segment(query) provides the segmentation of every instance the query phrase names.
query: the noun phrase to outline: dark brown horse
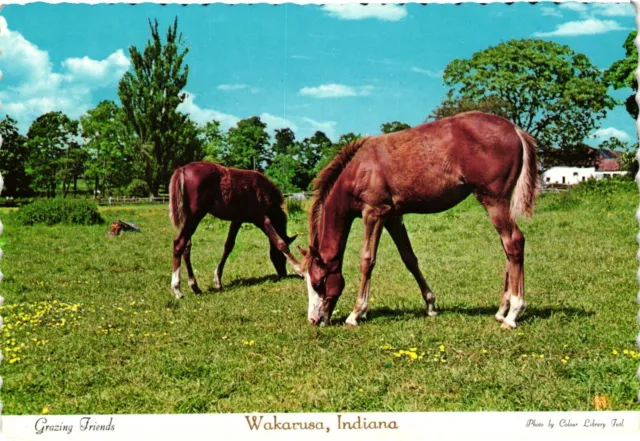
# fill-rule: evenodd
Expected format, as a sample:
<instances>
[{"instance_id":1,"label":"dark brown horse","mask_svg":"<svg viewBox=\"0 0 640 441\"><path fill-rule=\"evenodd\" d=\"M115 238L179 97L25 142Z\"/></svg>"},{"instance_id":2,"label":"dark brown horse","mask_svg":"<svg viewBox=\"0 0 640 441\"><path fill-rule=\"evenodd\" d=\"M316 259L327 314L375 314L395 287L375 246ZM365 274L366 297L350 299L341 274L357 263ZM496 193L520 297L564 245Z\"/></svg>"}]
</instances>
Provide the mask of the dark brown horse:
<instances>
[{"instance_id":1,"label":"dark brown horse","mask_svg":"<svg viewBox=\"0 0 640 441\"><path fill-rule=\"evenodd\" d=\"M506 328L515 328L518 314L524 307L524 238L515 221L516 216L533 214L537 176L536 145L532 137L507 120L497 116L476 112L469 112L395 133L367 138L353 143L342 150L320 174L315 182L315 198L310 216L310 249L302 251L305 256L302 262L309 296L308 320L313 325L328 323L337 301L345 285L342 273L343 257L348 236L353 220L361 216L364 224L364 244L361 255L361 282L355 307L345 323L355 326L367 311L371 277L382 228L386 228L396 245L403 261L418 283L430 317L437 314L435 296L421 273L402 220L404 213L435 213L451 208L473 193L485 208L500 237L507 260L500 304L496 317Z\"/></svg>"},{"instance_id":2,"label":"dark brown horse","mask_svg":"<svg viewBox=\"0 0 640 441\"><path fill-rule=\"evenodd\" d=\"M194 275L190 260L191 238L201 220L208 214L221 219L231 221L231 225L224 247L222 258L214 273L214 282L217 289L221 289L221 279L225 263L234 246L237 233L243 223L251 223L263 231L270 240L270 257L279 277L287 276L286 261L288 259L296 271L300 274L299 264L290 251L288 246L295 238L286 235L287 216L284 206L284 197L275 184L259 172L229 168L206 162L194 162L177 169L172 176L170 184L170 216L172 224L180 231L174 240L173 253L173 270L171 288L178 299L184 297L179 288L180 282L180 261L183 256L187 270L190 288L197 294L201 293Z\"/></svg>"}]
</instances>

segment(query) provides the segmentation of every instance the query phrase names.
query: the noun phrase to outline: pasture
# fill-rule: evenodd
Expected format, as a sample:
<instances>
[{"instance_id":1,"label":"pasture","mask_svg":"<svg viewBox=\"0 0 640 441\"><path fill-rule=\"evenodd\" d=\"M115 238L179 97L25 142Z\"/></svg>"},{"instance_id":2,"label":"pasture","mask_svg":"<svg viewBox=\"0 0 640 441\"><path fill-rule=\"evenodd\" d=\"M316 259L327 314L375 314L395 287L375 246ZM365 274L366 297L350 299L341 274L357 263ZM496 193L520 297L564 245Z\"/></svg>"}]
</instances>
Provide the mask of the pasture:
<instances>
[{"instance_id":1,"label":"pasture","mask_svg":"<svg viewBox=\"0 0 640 441\"><path fill-rule=\"evenodd\" d=\"M367 411L468 411L637 409L638 382L635 376L640 357L634 341L637 334L637 224L634 215L638 202L635 182L596 191L541 195L533 219L518 221L526 238L525 274L527 307L515 331L502 330L493 317L497 309L505 261L499 238L483 209L472 197L446 213L404 218L423 272L438 298L440 316L427 319L417 285L403 265L390 237L384 232L372 281L372 301L367 319L358 329L342 324L354 305L363 227L355 221L345 257L345 289L330 327L316 328L307 323L307 298L303 280L294 276L278 281L269 259L267 238L254 227L244 226L225 268L222 293L212 290L212 275L221 254L229 224L209 217L203 221L193 239L192 259L203 295L195 296L188 288L183 265L183 290L187 298L177 302L170 291L172 230L166 206L101 207L106 224L88 227L62 225L25 227L18 225L14 208L0 211L4 232L0 239L4 254L0 266L5 276L0 288L4 300L2 339L3 413L10 414L141 413ZM143 232L107 238L108 223L118 219L136 222ZM306 214L291 214L288 233L304 233L294 244L306 246Z\"/></svg>"}]
</instances>

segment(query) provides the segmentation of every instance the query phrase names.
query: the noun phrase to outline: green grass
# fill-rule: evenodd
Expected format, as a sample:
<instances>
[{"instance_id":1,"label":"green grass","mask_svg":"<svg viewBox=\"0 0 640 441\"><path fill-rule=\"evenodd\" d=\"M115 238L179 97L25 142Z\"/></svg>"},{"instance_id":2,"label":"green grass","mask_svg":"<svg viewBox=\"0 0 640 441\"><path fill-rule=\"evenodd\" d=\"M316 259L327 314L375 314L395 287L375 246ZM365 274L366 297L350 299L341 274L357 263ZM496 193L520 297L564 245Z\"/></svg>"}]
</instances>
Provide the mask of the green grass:
<instances>
[{"instance_id":1,"label":"green grass","mask_svg":"<svg viewBox=\"0 0 640 441\"><path fill-rule=\"evenodd\" d=\"M635 351L636 315L636 191L632 186L605 199L572 194L543 195L532 221L519 221L526 238L526 309L516 330L504 331L494 319L502 283L504 256L497 235L481 207L472 198L447 213L425 216L407 216L405 220L424 273L437 295L441 313L437 318L426 318L418 289L386 232L383 236L373 280L369 318L357 329L342 325L356 298L362 227L356 222L346 254L344 270L347 286L334 315L337 324L322 329L309 326L306 319L307 298L303 281L293 276L277 282L269 260L267 240L255 227L244 227L225 269L223 293L211 290L211 277L221 253L228 225L212 218L204 220L194 238L192 258L204 294L196 297L188 289L183 266L184 301L174 301L169 285L173 231L164 206L101 209L106 222L117 219L137 222L143 232L107 238L108 226L19 226L13 209L0 210L4 227L1 292L4 298L2 393L4 414L38 414L46 406L52 414L137 413L363 411L593 410L596 395L605 396L606 409L639 409L635 403L639 386L635 373L640 360L622 351ZM303 213L290 220L289 233L307 232ZM419 359L393 353L414 348ZM306 234L297 243L306 245Z\"/></svg>"}]
</instances>

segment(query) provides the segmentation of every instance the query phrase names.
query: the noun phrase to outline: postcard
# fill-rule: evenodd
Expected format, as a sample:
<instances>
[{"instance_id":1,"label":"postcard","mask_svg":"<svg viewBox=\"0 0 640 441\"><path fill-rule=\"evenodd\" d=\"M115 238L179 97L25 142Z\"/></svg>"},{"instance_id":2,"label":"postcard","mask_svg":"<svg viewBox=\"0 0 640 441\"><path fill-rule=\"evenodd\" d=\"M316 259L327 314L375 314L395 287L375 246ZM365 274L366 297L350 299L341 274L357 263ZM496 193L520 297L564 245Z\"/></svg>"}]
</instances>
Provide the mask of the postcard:
<instances>
[{"instance_id":1,"label":"postcard","mask_svg":"<svg viewBox=\"0 0 640 441\"><path fill-rule=\"evenodd\" d=\"M633 3L489 3L329 4L124 4L41 3L7 4L0 10L0 126L1 314L2 437L18 440L99 439L417 439L635 439L640 434L637 251L638 164L636 12Z\"/></svg>"}]
</instances>

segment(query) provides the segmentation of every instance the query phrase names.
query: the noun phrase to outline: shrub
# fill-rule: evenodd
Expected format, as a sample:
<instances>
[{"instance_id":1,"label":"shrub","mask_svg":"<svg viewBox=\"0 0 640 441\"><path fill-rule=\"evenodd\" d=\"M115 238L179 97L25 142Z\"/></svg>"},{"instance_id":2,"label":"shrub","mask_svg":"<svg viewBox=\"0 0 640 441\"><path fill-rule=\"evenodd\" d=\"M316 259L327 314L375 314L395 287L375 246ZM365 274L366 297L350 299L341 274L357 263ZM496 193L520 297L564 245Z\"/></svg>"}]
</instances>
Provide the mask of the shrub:
<instances>
[{"instance_id":1,"label":"shrub","mask_svg":"<svg viewBox=\"0 0 640 441\"><path fill-rule=\"evenodd\" d=\"M87 225L102 223L103 220L98 210L98 206L93 201L66 199L39 199L31 204L23 206L18 213L18 219L24 225L31 225L39 223L49 225L60 223Z\"/></svg>"},{"instance_id":2,"label":"shrub","mask_svg":"<svg viewBox=\"0 0 640 441\"><path fill-rule=\"evenodd\" d=\"M150 189L148 185L145 181L138 179L134 179L127 188L126 192L129 197L148 197L151 193Z\"/></svg>"},{"instance_id":3,"label":"shrub","mask_svg":"<svg viewBox=\"0 0 640 441\"><path fill-rule=\"evenodd\" d=\"M591 178L572 187L570 191L579 196L586 196L590 195L601 196L607 196L615 193L628 192L637 193L638 187L634 180L624 175L600 179Z\"/></svg>"},{"instance_id":4,"label":"shrub","mask_svg":"<svg viewBox=\"0 0 640 441\"><path fill-rule=\"evenodd\" d=\"M300 200L292 199L288 199L286 203L288 213L292 216L297 216L303 213L304 213L303 202Z\"/></svg>"}]
</instances>

